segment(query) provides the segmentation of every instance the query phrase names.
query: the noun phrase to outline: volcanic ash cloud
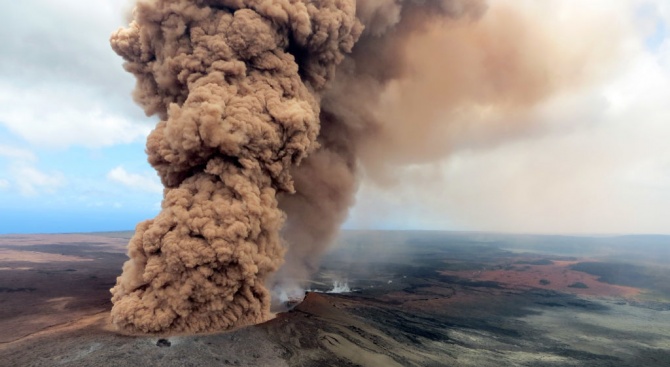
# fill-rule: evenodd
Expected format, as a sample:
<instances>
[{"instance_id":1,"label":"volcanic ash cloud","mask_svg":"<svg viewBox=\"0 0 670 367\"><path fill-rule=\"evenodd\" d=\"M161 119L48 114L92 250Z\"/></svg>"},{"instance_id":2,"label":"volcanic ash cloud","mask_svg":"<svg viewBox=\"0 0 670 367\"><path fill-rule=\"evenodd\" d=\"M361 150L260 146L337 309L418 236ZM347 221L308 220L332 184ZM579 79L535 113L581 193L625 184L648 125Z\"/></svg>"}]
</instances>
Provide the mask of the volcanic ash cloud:
<instances>
[{"instance_id":1,"label":"volcanic ash cloud","mask_svg":"<svg viewBox=\"0 0 670 367\"><path fill-rule=\"evenodd\" d=\"M126 60L125 68L137 77L134 98L148 114L157 114L161 120L147 139L148 160L158 172L165 187L161 213L156 218L139 224L129 244L129 258L112 292L112 320L122 331L147 333L194 332L225 329L263 321L269 318L270 295L264 283L282 262L284 250L280 237L285 215L278 208L277 194L295 192L290 170L318 147L320 103L318 93L332 76L335 67L352 48L363 27L355 17L355 3L351 1L208 1L156 0L137 2L131 26L115 33L111 39L112 49Z\"/></svg>"},{"instance_id":2,"label":"volcanic ash cloud","mask_svg":"<svg viewBox=\"0 0 670 367\"><path fill-rule=\"evenodd\" d=\"M525 129L523 112L555 92L577 84L582 63L560 57L560 33L542 26L543 21L514 11L504 2L490 4L474 0L315 0L144 0L137 3L132 24L111 36L113 49L126 60L125 68L138 78L134 97L148 115L158 115L161 120L148 138L147 152L165 187L162 210L156 218L139 224L129 246L129 259L113 290L112 320L122 331L156 333L222 330L266 320L270 317L270 288L297 288L316 268L319 258L333 239L353 202L361 173L380 182L393 180L393 167L443 158L461 145L489 145Z\"/></svg>"}]
</instances>

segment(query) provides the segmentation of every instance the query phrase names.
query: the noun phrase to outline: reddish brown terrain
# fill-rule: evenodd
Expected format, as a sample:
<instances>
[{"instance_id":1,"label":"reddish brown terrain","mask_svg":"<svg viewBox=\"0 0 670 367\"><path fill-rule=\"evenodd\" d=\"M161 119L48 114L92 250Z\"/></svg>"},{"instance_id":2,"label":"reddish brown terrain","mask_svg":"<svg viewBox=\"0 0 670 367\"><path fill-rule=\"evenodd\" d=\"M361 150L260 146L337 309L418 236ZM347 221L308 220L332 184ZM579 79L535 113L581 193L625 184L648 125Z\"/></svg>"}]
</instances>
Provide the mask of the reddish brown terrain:
<instances>
[{"instance_id":1,"label":"reddish brown terrain","mask_svg":"<svg viewBox=\"0 0 670 367\"><path fill-rule=\"evenodd\" d=\"M450 271L444 270L439 273L444 275L470 279L476 281L491 281L499 283L506 288L524 290L538 288L586 296L634 298L643 291L638 288L600 282L597 276L574 270L570 266L593 259L580 259L568 261L555 260L548 264L539 265L523 264L524 261L529 262L526 258L511 259L511 263L500 269L470 271L466 270L460 271ZM585 286L574 286L580 283Z\"/></svg>"}]
</instances>

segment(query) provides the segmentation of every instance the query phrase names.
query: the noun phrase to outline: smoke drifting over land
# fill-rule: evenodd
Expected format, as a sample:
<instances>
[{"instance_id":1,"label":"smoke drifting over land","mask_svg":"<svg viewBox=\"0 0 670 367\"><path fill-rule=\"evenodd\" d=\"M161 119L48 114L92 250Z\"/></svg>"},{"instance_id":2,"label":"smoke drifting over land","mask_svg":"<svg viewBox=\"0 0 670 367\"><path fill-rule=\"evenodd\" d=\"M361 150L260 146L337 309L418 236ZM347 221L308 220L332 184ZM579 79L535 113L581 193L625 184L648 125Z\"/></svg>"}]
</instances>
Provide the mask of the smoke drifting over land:
<instances>
[{"instance_id":1,"label":"smoke drifting over land","mask_svg":"<svg viewBox=\"0 0 670 367\"><path fill-rule=\"evenodd\" d=\"M391 179L389 166L435 159L449 153L456 144L485 144L521 132L528 120L524 111L552 93L580 81L577 56L566 60L548 33L528 31L528 23L537 21L501 6L488 9L483 1L451 0L434 1L346 0L293 1L221 0L145 0L137 3L132 24L111 36L113 49L126 60L125 68L138 78L134 97L148 115L158 115L161 120L146 142L149 159L165 186L162 212L154 219L141 223L129 245L129 259L113 290L113 323L128 332L193 332L226 329L267 320L270 316L270 294L266 286L297 283L308 277L346 217L362 173L383 182Z\"/></svg>"}]
</instances>

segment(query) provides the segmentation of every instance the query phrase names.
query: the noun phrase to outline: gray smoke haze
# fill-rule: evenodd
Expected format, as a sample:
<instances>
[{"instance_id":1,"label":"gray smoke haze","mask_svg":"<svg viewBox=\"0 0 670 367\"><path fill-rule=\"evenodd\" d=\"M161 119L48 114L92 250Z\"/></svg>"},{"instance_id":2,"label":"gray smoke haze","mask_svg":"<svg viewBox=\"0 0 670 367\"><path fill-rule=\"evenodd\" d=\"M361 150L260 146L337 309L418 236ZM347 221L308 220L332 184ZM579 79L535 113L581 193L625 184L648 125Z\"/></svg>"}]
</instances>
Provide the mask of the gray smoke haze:
<instances>
[{"instance_id":1,"label":"gray smoke haze","mask_svg":"<svg viewBox=\"0 0 670 367\"><path fill-rule=\"evenodd\" d=\"M549 34L529 32L528 19L505 7L489 7L482 1L455 0L429 1L355 0L286 1L222 0L139 0L130 26L115 33L110 40L115 51L126 60L125 68L138 78L134 97L148 115L158 115L161 120L148 138L147 152L165 187L161 212L155 219L140 223L129 245L129 259L113 290L112 321L123 331L153 333L223 330L270 319L270 287L300 284L316 269L320 255L328 248L353 202L361 174L382 182L392 180L394 166L440 158L450 152L455 144L488 144L523 131L530 120L523 115L528 108L560 89L575 85L582 77L570 58L565 63Z\"/></svg>"}]
</instances>

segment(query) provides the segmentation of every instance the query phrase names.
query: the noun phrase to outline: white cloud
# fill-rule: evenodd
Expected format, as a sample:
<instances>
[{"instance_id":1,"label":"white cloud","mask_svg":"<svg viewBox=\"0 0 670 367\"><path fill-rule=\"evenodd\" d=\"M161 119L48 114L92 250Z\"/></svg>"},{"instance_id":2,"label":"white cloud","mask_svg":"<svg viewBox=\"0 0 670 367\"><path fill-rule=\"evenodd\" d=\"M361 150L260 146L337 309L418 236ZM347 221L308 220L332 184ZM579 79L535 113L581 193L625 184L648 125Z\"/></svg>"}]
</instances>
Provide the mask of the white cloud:
<instances>
[{"instance_id":1,"label":"white cloud","mask_svg":"<svg viewBox=\"0 0 670 367\"><path fill-rule=\"evenodd\" d=\"M13 160L28 161L35 161L36 157L34 153L29 150L8 145L0 144L0 157L8 158Z\"/></svg>"},{"instance_id":2,"label":"white cloud","mask_svg":"<svg viewBox=\"0 0 670 367\"><path fill-rule=\"evenodd\" d=\"M130 188L143 191L158 193L162 193L163 187L158 180L157 176L153 175L132 173L127 172L122 166L118 166L110 171L107 175L107 178L112 181L122 184Z\"/></svg>"},{"instance_id":3,"label":"white cloud","mask_svg":"<svg viewBox=\"0 0 670 367\"><path fill-rule=\"evenodd\" d=\"M48 88L30 89L22 89L0 82L0 120L9 130L35 145L60 148L72 145L79 145L93 148L137 141L145 139L151 128L147 123L140 123L129 120L126 116L112 112L98 100L88 95L85 87L71 86L64 91L56 85Z\"/></svg>"},{"instance_id":4,"label":"white cloud","mask_svg":"<svg viewBox=\"0 0 670 367\"><path fill-rule=\"evenodd\" d=\"M110 49L109 35L125 22L123 15L127 7L127 0L102 0L94 2L83 2L71 0L48 1L44 0L29 0L9 4L0 14L0 41L5 52L0 60L0 124L35 145L61 148L73 145L100 147L142 140L148 133L152 125L133 102L130 95L134 83L133 76L121 69L122 60Z\"/></svg>"},{"instance_id":5,"label":"white cloud","mask_svg":"<svg viewBox=\"0 0 670 367\"><path fill-rule=\"evenodd\" d=\"M4 4L3 11L0 15L0 28L6 32L0 32L0 39L6 51L0 59L0 75L4 79L13 81L22 86L31 87L56 81L65 85L78 84L92 85L107 92L103 97L107 99L119 97L118 92L123 93L122 99L131 103L127 95L133 84L133 77L121 68L122 59L113 52L109 43L109 36L115 31L128 23L127 16L132 0L98 0L94 2L85 2L74 0L26 0Z\"/></svg>"},{"instance_id":6,"label":"white cloud","mask_svg":"<svg viewBox=\"0 0 670 367\"><path fill-rule=\"evenodd\" d=\"M15 183L20 193L24 196L35 196L43 192L52 193L65 184L65 180L62 174L58 173L45 173L33 167L25 165L15 165L9 170L12 174L14 183Z\"/></svg>"},{"instance_id":7,"label":"white cloud","mask_svg":"<svg viewBox=\"0 0 670 367\"><path fill-rule=\"evenodd\" d=\"M4 144L0 144L0 157L7 158L5 169L6 178L0 178L0 189L8 189L15 188L23 196L35 196L43 192L52 193L66 182L61 172L45 173L36 168L37 156L30 150L14 146Z\"/></svg>"}]
</instances>

